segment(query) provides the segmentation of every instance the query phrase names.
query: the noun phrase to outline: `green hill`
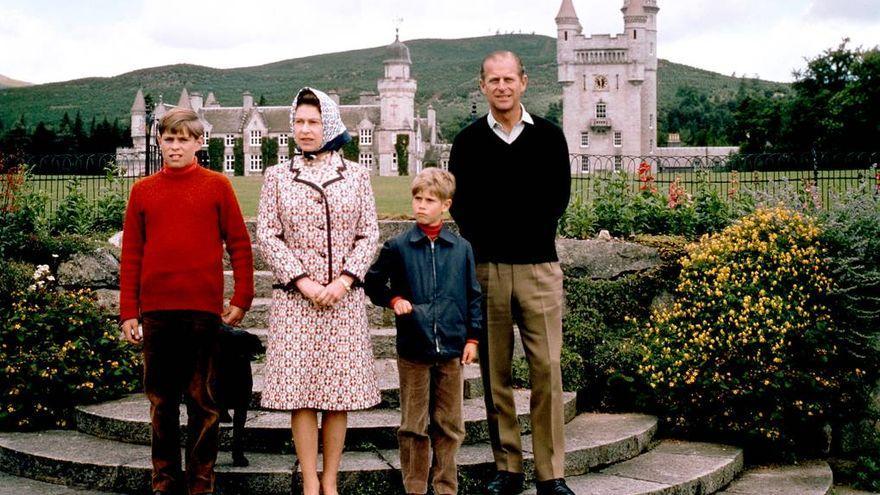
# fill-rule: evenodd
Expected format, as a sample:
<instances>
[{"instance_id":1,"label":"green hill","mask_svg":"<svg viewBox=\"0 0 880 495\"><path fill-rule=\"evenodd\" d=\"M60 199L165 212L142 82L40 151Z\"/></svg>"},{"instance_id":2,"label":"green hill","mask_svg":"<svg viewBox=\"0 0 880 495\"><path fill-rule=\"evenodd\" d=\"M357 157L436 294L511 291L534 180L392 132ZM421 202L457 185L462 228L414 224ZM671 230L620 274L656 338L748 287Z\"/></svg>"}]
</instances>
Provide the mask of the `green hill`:
<instances>
[{"instance_id":1,"label":"green hill","mask_svg":"<svg viewBox=\"0 0 880 495\"><path fill-rule=\"evenodd\" d=\"M246 68L217 69L193 65L176 65L144 69L108 78L91 78L19 88L10 88L0 91L0 118L7 126L23 114L30 127L41 121L56 123L66 111L72 116L79 111L87 122L92 116L114 118L127 122L134 95L140 87L157 101L160 93L167 102L176 103L182 88L204 93L212 90L223 106L241 105L241 92L248 90L258 99L262 94L270 106L289 104L296 90L305 85L327 90L336 88L344 103L355 103L360 91L376 91L376 82L382 75L385 46L366 49L306 57ZM561 91L556 81L556 38L537 35L499 35L455 40L426 39L407 41L413 60L412 74L418 79L417 107L423 114L428 103L433 103L441 123L448 124L470 113L470 95L476 91L479 62L486 53L498 49L512 49L522 56L531 81L524 103L537 114L543 114L551 103L561 100ZM662 60L659 69L659 103L661 110L670 105L679 86L688 84L719 96L734 94L739 84L739 79ZM784 84L759 81L760 85L784 88ZM477 98L479 111L486 111L481 98Z\"/></svg>"}]
</instances>

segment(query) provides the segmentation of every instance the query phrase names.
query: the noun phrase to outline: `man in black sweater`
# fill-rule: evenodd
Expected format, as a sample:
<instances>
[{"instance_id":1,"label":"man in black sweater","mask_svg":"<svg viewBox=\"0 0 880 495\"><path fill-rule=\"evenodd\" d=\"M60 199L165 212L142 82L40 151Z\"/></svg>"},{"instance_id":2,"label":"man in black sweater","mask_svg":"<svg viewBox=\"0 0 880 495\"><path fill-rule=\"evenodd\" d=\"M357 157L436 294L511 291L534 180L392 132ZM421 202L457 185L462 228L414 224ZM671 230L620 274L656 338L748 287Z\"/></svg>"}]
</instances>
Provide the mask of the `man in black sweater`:
<instances>
[{"instance_id":1,"label":"man in black sweater","mask_svg":"<svg viewBox=\"0 0 880 495\"><path fill-rule=\"evenodd\" d=\"M564 423L560 358L562 343L561 311L563 302L562 277L555 246L557 223L568 205L571 182L568 149L562 130L547 120L529 115L520 101L528 83L520 57L509 51L490 53L481 65L480 86L491 111L455 136L449 164L458 186L450 211L463 236L472 244L477 264L477 277L484 291L486 345L480 346L480 364L484 382L488 422L497 472L487 489L489 495L514 495L523 491L522 447L513 394L511 370L514 322L519 327L528 361L532 383L531 418L538 495L574 495L564 482Z\"/></svg>"}]
</instances>

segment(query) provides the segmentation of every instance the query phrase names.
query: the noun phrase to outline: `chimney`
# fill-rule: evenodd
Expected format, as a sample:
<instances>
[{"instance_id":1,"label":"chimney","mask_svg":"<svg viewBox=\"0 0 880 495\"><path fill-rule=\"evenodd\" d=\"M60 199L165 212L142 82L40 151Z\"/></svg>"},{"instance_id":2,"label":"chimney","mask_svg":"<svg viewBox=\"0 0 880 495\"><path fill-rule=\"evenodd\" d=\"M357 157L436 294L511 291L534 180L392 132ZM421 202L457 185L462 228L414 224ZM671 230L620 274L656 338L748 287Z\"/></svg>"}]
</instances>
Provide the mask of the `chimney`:
<instances>
[{"instance_id":1,"label":"chimney","mask_svg":"<svg viewBox=\"0 0 880 495\"><path fill-rule=\"evenodd\" d=\"M251 109L254 105L253 96L249 91L245 91L243 94L243 109L247 110Z\"/></svg>"},{"instance_id":2,"label":"chimney","mask_svg":"<svg viewBox=\"0 0 880 495\"><path fill-rule=\"evenodd\" d=\"M193 111L198 112L203 106L203 99L202 94L197 92L190 93L190 101L191 107Z\"/></svg>"},{"instance_id":3,"label":"chimney","mask_svg":"<svg viewBox=\"0 0 880 495\"><path fill-rule=\"evenodd\" d=\"M340 98L338 92L335 90L329 90L327 94L338 106L340 103Z\"/></svg>"}]
</instances>

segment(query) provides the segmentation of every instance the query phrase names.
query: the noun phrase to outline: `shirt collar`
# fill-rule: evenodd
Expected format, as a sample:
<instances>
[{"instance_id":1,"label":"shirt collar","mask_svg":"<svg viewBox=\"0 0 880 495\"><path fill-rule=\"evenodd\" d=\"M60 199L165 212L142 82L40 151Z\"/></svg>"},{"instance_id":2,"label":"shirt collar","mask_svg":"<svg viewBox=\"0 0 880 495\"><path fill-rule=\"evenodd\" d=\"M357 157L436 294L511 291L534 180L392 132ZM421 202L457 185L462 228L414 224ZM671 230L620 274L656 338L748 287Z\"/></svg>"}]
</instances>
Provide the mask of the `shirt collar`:
<instances>
[{"instance_id":1,"label":"shirt collar","mask_svg":"<svg viewBox=\"0 0 880 495\"><path fill-rule=\"evenodd\" d=\"M534 125L534 121L532 117L526 110L522 102L520 105L522 112L521 120L514 125L515 126L521 123L526 123ZM487 118L490 128L495 129L496 125L500 126L501 125L494 117L491 111L488 114Z\"/></svg>"}]
</instances>

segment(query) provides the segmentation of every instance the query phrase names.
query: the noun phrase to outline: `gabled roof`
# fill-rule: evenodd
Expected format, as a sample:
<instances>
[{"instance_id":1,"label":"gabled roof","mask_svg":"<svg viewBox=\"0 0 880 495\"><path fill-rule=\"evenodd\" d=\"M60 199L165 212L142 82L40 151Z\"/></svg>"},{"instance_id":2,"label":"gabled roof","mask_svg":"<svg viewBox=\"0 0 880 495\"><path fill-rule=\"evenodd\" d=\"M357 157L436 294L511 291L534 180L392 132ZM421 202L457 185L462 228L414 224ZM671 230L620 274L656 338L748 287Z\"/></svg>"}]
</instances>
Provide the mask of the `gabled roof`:
<instances>
[{"instance_id":1,"label":"gabled roof","mask_svg":"<svg viewBox=\"0 0 880 495\"><path fill-rule=\"evenodd\" d=\"M241 133L244 124L243 120L246 116L242 108L234 108L217 107L213 108L203 108L201 113L203 119L210 123L213 128L212 134L237 134Z\"/></svg>"}]
</instances>

